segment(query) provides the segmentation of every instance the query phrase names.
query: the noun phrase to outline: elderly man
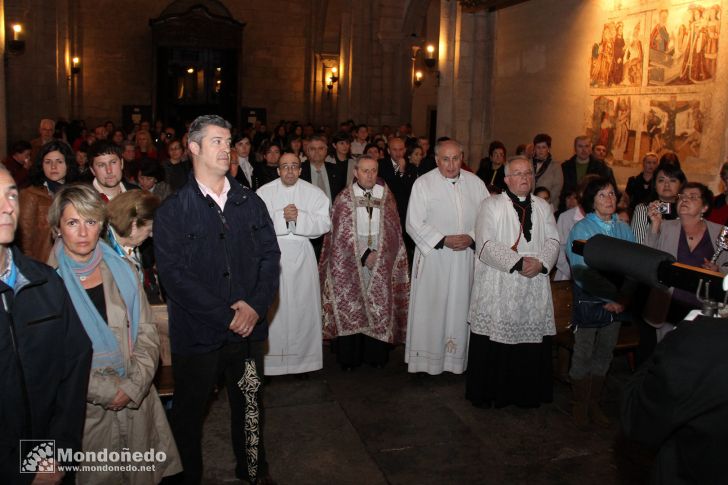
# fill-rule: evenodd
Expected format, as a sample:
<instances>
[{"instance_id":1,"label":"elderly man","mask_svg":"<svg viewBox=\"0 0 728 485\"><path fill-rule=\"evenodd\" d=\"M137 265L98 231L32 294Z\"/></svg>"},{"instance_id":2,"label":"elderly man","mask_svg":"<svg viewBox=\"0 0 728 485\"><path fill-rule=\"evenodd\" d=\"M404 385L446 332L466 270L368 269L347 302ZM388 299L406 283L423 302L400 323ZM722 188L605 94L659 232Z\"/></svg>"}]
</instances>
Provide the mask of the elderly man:
<instances>
[{"instance_id":1,"label":"elderly man","mask_svg":"<svg viewBox=\"0 0 728 485\"><path fill-rule=\"evenodd\" d=\"M51 141L52 141L55 129L55 121L51 119L41 119L39 126L39 137L31 140L31 159L35 160L43 145Z\"/></svg>"},{"instance_id":2,"label":"elderly man","mask_svg":"<svg viewBox=\"0 0 728 485\"><path fill-rule=\"evenodd\" d=\"M465 371L468 340L467 317L473 273L474 226L478 207L489 194L483 182L476 176L461 169L463 154L462 146L453 139L439 142L435 150L437 168L418 178L413 187L408 209L406 223L407 232L416 244L413 267L405 358L409 372L425 372L434 375L447 371L458 374Z\"/></svg>"},{"instance_id":3,"label":"elderly man","mask_svg":"<svg viewBox=\"0 0 728 485\"><path fill-rule=\"evenodd\" d=\"M56 273L47 266L27 257L12 245L16 231L19 211L17 186L5 167L0 165L0 301L3 308L0 312L0 396L0 484L60 483L64 474L51 459L48 463L49 469L39 470L35 448L44 442L55 440L55 447L80 451L92 352L91 343L74 309L64 284Z\"/></svg>"},{"instance_id":4,"label":"elderly man","mask_svg":"<svg viewBox=\"0 0 728 485\"><path fill-rule=\"evenodd\" d=\"M300 180L301 162L295 154L287 153L281 157L278 168L279 178L259 188L257 194L265 203L271 218L281 252L281 269L278 304L270 310L269 350L265 357L265 375L298 374L319 370L323 367L322 346L320 288L316 259L310 240L321 236L331 230L330 207L329 200L321 190L306 181Z\"/></svg>"},{"instance_id":5,"label":"elderly man","mask_svg":"<svg viewBox=\"0 0 728 485\"><path fill-rule=\"evenodd\" d=\"M386 186L377 184L378 161L366 155L358 159L355 168L357 182L342 191L335 201L332 216L332 232L326 235L319 265L324 313L324 337L336 338L335 345L338 362L346 371L365 363L379 367L388 363L389 345L403 342L406 325L409 288L408 265L393 194Z\"/></svg>"},{"instance_id":6,"label":"elderly man","mask_svg":"<svg viewBox=\"0 0 728 485\"><path fill-rule=\"evenodd\" d=\"M532 195L534 177L531 161L520 156L509 161L505 166L507 188L504 193L489 198L481 205L476 224L476 246L477 256L473 289L468 320L471 329L466 396L475 406L489 407L493 404L497 407L513 404L525 407L536 407L552 400L552 381L551 336L556 334L552 299L548 274L556 262L559 251L559 238L551 206L548 202Z\"/></svg>"},{"instance_id":7,"label":"elderly man","mask_svg":"<svg viewBox=\"0 0 728 485\"><path fill-rule=\"evenodd\" d=\"M255 359L258 374L262 377L264 348L268 329L266 315L278 289L280 253L270 217L261 199L227 175L231 154L230 123L215 115L203 115L193 121L189 129L189 145L194 169L185 185L169 197L156 213L154 224L154 246L161 281L167 290L170 335L175 390L171 424L183 463L185 484L199 484L202 479L202 430L209 397L220 375L224 373L231 413L231 431L237 478L250 481L253 477L248 467L245 451L244 414L245 398L237 383L244 374L246 359ZM264 429L259 431L257 483L271 483L264 448ZM261 388L256 395L260 401Z\"/></svg>"},{"instance_id":8,"label":"elderly man","mask_svg":"<svg viewBox=\"0 0 728 485\"><path fill-rule=\"evenodd\" d=\"M89 149L88 156L90 163L90 169L94 177L92 184L94 188L98 191L103 199L108 202L115 196L132 189L137 189L140 187L123 180L123 174L124 162L122 158L122 148L110 141L106 140L98 140Z\"/></svg>"}]
</instances>

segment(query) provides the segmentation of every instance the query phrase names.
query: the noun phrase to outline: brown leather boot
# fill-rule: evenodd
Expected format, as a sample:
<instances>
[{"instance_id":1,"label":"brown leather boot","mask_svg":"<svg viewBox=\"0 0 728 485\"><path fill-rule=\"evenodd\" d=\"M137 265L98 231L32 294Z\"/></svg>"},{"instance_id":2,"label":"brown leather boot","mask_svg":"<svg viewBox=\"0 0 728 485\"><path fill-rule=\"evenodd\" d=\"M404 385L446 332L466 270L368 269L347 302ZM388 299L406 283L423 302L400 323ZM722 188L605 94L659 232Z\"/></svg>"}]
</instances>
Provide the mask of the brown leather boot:
<instances>
[{"instance_id":1,"label":"brown leather boot","mask_svg":"<svg viewBox=\"0 0 728 485\"><path fill-rule=\"evenodd\" d=\"M611 423L609 419L604 413L599 404L605 384L606 376L597 376L591 375L591 390L589 404L589 412L595 424L596 424L602 427L609 427Z\"/></svg>"},{"instance_id":2,"label":"brown leather boot","mask_svg":"<svg viewBox=\"0 0 728 485\"><path fill-rule=\"evenodd\" d=\"M584 429L588 428L589 422L588 412L591 380L588 377L584 379L572 379L571 381L574 401L572 413L574 420L574 422L579 429Z\"/></svg>"}]
</instances>

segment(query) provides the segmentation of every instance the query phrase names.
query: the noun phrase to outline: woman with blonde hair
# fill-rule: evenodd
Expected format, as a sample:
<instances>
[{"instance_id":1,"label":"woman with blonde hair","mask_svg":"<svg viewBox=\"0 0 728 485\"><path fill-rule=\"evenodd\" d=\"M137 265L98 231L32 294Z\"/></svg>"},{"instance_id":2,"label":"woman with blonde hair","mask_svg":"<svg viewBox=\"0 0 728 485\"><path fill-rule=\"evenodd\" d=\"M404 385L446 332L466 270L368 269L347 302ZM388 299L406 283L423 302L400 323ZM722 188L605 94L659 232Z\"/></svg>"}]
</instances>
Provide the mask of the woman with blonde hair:
<instances>
[{"instance_id":1,"label":"woman with blonde hair","mask_svg":"<svg viewBox=\"0 0 728 485\"><path fill-rule=\"evenodd\" d=\"M127 471L108 471L77 472L78 484L108 484L112 483L153 484L181 471L181 462L160 400L152 383L159 358L159 337L138 278L127 262L100 238L107 218L106 206L94 188L83 185L72 185L63 188L57 193L49 210L49 222L58 238L48 263L55 267L63 280L75 309L93 346L91 373L89 380L82 447L84 452L116 452L122 457L117 464ZM151 449L157 451L153 457L144 454L139 460L135 459ZM128 471L125 466L137 467L136 471ZM140 471L138 467L144 467L147 471Z\"/></svg>"}]
</instances>

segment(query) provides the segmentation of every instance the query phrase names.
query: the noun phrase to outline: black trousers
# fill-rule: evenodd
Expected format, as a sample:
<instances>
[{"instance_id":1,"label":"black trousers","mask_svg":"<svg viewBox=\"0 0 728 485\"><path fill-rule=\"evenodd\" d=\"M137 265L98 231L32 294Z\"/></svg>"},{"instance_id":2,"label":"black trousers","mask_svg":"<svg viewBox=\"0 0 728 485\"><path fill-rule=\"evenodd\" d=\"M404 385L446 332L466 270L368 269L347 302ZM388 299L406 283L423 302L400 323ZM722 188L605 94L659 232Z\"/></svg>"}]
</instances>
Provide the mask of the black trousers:
<instances>
[{"instance_id":1,"label":"black trousers","mask_svg":"<svg viewBox=\"0 0 728 485\"><path fill-rule=\"evenodd\" d=\"M245 450L244 416L245 398L237 383L243 375L244 367L244 360L250 356L255 360L258 374L261 379L261 387L257 393L260 416L259 421L260 425L257 476L261 477L268 473L263 439L264 419L262 393L264 341L246 341L239 343L229 343L216 351L200 354L186 355L172 354L172 360L175 389L171 414L171 426L181 457L184 469L183 476L183 483L189 485L201 483L203 469L201 443L202 431L210 395L220 374L224 374L231 414L231 432L232 444L236 462L236 477L243 479L249 479Z\"/></svg>"}]
</instances>

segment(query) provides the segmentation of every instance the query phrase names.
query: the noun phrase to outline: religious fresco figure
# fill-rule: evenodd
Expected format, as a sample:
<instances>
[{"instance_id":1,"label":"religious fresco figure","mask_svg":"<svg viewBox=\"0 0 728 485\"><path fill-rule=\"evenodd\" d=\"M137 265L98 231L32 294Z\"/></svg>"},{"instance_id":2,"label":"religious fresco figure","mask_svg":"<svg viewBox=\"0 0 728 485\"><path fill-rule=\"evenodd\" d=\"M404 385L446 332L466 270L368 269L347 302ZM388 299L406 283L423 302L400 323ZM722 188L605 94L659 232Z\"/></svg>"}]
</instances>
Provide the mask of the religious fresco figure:
<instances>
[{"instance_id":1,"label":"religious fresco figure","mask_svg":"<svg viewBox=\"0 0 728 485\"><path fill-rule=\"evenodd\" d=\"M625 151L626 152L629 135L629 126L631 119L631 101L629 97L625 97L623 98L618 98L616 105L616 119L612 149L612 153L614 160L623 160Z\"/></svg>"},{"instance_id":2,"label":"religious fresco figure","mask_svg":"<svg viewBox=\"0 0 728 485\"><path fill-rule=\"evenodd\" d=\"M706 21L707 41L704 51L706 73L710 79L714 79L716 74L718 46L720 31L720 21L721 7L716 4L706 10Z\"/></svg>"},{"instance_id":3,"label":"religious fresco figure","mask_svg":"<svg viewBox=\"0 0 728 485\"><path fill-rule=\"evenodd\" d=\"M631 41L628 46L624 55L624 69L626 76L626 80L625 84L635 86L640 86L642 82L643 54L642 43L640 39L640 22L638 22L634 28Z\"/></svg>"},{"instance_id":4,"label":"religious fresco figure","mask_svg":"<svg viewBox=\"0 0 728 485\"><path fill-rule=\"evenodd\" d=\"M608 81L608 85L618 85L622 83L624 72L624 64L623 64L625 52L625 41L623 35L624 24L621 21L616 23L615 30L615 35L613 43L613 58Z\"/></svg>"},{"instance_id":5,"label":"religious fresco figure","mask_svg":"<svg viewBox=\"0 0 728 485\"><path fill-rule=\"evenodd\" d=\"M659 19L653 28L650 37L650 48L663 53L668 53L668 50L670 42L670 35L667 29L668 9L661 9L659 12Z\"/></svg>"},{"instance_id":6,"label":"religious fresco figure","mask_svg":"<svg viewBox=\"0 0 728 485\"><path fill-rule=\"evenodd\" d=\"M677 97L673 95L670 97L669 101L651 101L650 105L663 111L667 117L665 124L665 128L661 136L664 148L674 150L674 142L675 136L677 115L691 108L691 102L685 101L677 102ZM653 151L658 151L653 148Z\"/></svg>"},{"instance_id":7,"label":"religious fresco figure","mask_svg":"<svg viewBox=\"0 0 728 485\"><path fill-rule=\"evenodd\" d=\"M592 54L593 60L591 72L591 82L593 86L605 87L609 85L610 75L614 58L615 24L612 22L604 24L601 41L598 47L598 51Z\"/></svg>"}]
</instances>

